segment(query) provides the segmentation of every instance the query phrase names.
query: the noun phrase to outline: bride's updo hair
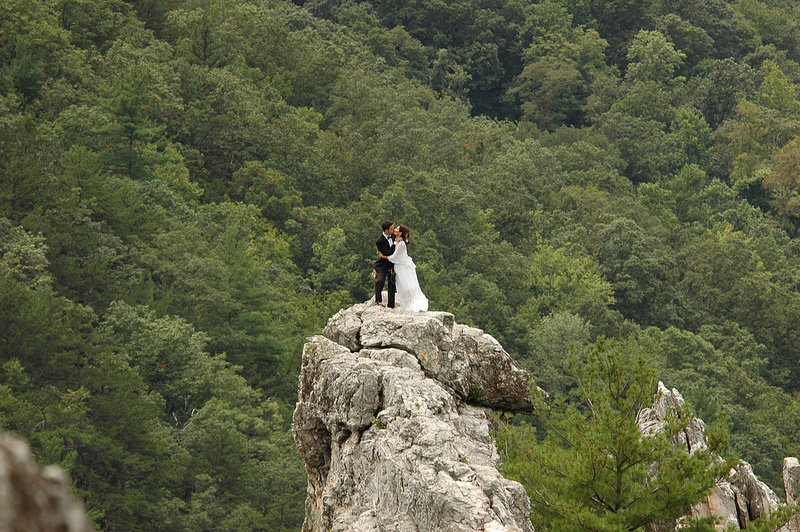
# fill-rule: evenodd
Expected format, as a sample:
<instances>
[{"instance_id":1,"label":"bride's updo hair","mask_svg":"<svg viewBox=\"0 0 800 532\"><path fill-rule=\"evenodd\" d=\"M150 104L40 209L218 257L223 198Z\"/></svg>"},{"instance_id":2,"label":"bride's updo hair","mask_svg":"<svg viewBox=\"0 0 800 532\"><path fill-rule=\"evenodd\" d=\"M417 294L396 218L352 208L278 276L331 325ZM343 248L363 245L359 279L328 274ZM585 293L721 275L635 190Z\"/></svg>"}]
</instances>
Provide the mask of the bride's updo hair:
<instances>
[{"instance_id":1,"label":"bride's updo hair","mask_svg":"<svg viewBox=\"0 0 800 532\"><path fill-rule=\"evenodd\" d=\"M398 230L400 231L401 235L407 246L410 246L411 241L410 232L409 228L402 224L398 226Z\"/></svg>"}]
</instances>

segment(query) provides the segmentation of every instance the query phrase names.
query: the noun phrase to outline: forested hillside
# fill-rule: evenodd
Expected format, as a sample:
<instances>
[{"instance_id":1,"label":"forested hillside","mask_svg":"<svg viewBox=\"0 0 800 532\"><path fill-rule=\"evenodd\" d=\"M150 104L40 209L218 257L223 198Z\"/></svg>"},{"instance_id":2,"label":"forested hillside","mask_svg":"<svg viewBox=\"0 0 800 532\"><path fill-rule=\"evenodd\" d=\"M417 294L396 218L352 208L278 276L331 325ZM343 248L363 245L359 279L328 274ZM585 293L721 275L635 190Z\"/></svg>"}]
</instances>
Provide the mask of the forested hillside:
<instances>
[{"instance_id":1,"label":"forested hillside","mask_svg":"<svg viewBox=\"0 0 800 532\"><path fill-rule=\"evenodd\" d=\"M602 336L619 340L652 362L660 379L681 391L698 416L728 428L731 451L752 463L756 473L778 491L782 457L800 454L800 240L800 4L787 0L543 0L482 0L337 2L312 0L300 6L280 0L4 0L0 10L0 426L28 438L39 461L63 466L101 530L297 530L302 524L306 477L289 431L302 345L338 309L370 298L374 242L384 217L409 225L413 233L412 255L431 307L492 333L554 397L575 392L565 366L571 346L580 357Z\"/></svg>"}]
</instances>

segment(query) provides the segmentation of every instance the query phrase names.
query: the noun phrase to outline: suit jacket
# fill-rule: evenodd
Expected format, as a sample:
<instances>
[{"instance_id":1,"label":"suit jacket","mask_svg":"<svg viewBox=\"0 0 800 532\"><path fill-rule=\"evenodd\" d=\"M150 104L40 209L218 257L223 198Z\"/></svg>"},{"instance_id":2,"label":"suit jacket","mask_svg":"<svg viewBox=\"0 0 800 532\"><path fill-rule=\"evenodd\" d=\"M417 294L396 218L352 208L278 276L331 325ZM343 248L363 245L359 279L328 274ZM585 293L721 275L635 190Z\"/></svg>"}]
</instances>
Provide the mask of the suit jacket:
<instances>
[{"instance_id":1,"label":"suit jacket","mask_svg":"<svg viewBox=\"0 0 800 532\"><path fill-rule=\"evenodd\" d=\"M393 254L395 247L394 240L390 245L383 233L382 233L375 243L378 249L383 255L388 256ZM379 258L374 264L374 268L389 271L392 267L392 263L387 259Z\"/></svg>"}]
</instances>

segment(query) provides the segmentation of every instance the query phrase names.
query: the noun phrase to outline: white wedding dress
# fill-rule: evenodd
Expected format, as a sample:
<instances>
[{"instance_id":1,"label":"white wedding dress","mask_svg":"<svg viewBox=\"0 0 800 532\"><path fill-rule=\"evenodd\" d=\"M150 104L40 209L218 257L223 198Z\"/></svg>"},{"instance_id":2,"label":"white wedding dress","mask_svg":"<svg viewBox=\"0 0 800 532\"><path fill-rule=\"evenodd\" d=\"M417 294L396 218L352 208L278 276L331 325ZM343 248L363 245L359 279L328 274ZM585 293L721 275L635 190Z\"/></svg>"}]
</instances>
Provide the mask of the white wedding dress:
<instances>
[{"instance_id":1,"label":"white wedding dress","mask_svg":"<svg viewBox=\"0 0 800 532\"><path fill-rule=\"evenodd\" d=\"M396 243L394 253L387 258L394 264L397 297L402 311L428 311L428 300L423 293L419 285L416 273L416 267L413 261L407 252L407 244L402 240Z\"/></svg>"}]
</instances>

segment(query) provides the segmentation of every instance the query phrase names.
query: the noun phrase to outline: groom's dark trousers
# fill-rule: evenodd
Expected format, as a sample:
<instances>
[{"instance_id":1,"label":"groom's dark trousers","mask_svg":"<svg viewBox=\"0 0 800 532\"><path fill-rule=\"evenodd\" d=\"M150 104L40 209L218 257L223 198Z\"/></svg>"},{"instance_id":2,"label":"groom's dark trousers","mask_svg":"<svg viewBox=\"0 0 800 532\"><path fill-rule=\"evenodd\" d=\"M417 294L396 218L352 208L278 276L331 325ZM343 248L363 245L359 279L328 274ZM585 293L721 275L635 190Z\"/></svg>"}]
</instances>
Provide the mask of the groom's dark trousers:
<instances>
[{"instance_id":1,"label":"groom's dark trousers","mask_svg":"<svg viewBox=\"0 0 800 532\"><path fill-rule=\"evenodd\" d=\"M379 258L374 264L374 268L377 274L375 289L375 303L382 303L382 292L384 285L388 277L388 297L387 306L391 308L395 307L395 296L396 292L395 279L392 263L387 259ZM382 233L376 242L377 249L385 256L390 256L394 251L394 242L390 243Z\"/></svg>"}]
</instances>

